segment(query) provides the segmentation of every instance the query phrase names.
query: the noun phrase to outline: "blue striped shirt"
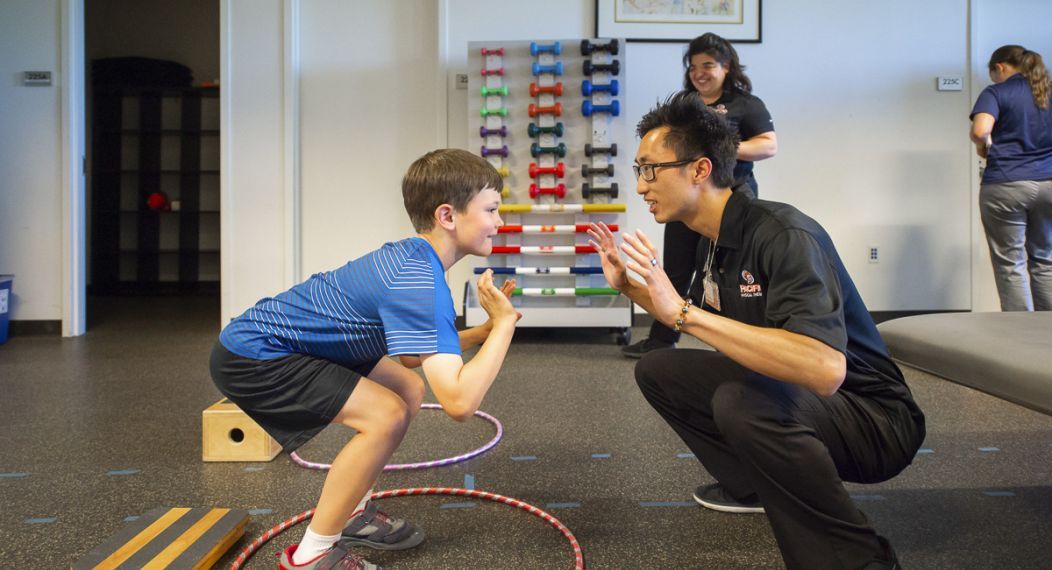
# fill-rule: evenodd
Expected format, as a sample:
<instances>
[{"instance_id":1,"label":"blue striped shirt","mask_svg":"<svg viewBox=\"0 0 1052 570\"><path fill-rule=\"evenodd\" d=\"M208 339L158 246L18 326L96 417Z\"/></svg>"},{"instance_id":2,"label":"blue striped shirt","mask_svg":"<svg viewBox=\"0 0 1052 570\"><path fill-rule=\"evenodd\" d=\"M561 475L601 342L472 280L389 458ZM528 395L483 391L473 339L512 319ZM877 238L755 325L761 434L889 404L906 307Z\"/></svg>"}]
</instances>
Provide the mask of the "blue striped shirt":
<instances>
[{"instance_id":1,"label":"blue striped shirt","mask_svg":"<svg viewBox=\"0 0 1052 570\"><path fill-rule=\"evenodd\" d=\"M413 237L387 244L335 270L313 275L304 282L272 298L265 298L229 323L220 334L220 341L228 350L243 357L264 360L296 353L312 355L350 366L375 360L385 355L413 355L437 353L461 354L451 293L444 279L443 265L427 240Z\"/></svg>"}]
</instances>

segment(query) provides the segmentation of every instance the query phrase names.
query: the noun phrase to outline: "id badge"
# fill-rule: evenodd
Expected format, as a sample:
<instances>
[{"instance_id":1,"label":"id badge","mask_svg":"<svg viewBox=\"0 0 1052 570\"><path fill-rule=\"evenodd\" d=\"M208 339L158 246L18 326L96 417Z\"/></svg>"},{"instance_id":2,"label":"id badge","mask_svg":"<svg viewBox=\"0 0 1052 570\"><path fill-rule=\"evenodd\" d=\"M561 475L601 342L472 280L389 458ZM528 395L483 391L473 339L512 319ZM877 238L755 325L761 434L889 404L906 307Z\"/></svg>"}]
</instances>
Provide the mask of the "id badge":
<instances>
[{"instance_id":1,"label":"id badge","mask_svg":"<svg viewBox=\"0 0 1052 570\"><path fill-rule=\"evenodd\" d=\"M704 302L711 306L717 311L721 310L718 286L711 278L710 274L706 274L703 280L704 296Z\"/></svg>"}]
</instances>

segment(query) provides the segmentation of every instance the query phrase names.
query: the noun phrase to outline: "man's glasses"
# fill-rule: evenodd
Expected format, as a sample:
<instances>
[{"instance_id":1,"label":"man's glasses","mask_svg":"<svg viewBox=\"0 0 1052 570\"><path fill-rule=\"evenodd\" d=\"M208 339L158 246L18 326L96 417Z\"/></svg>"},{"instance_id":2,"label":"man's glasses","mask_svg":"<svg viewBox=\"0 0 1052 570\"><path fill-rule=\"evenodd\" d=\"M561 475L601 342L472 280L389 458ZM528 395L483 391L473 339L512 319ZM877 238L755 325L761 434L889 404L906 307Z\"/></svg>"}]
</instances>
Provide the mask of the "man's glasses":
<instances>
[{"instance_id":1,"label":"man's glasses","mask_svg":"<svg viewBox=\"0 0 1052 570\"><path fill-rule=\"evenodd\" d=\"M632 166L632 168L636 178L642 177L644 181L651 182L655 180L656 176L656 169L660 167L682 166L703 158L699 156L691 159L670 162L637 164Z\"/></svg>"}]
</instances>

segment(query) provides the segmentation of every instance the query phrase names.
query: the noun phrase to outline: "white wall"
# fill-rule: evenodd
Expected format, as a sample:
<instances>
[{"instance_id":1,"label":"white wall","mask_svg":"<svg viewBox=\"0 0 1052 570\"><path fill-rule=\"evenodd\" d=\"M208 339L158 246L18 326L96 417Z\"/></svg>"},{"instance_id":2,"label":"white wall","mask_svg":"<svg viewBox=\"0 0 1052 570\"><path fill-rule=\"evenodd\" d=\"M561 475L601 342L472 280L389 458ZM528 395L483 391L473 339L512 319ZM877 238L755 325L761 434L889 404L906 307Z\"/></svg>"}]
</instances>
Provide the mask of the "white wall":
<instances>
[{"instance_id":1,"label":"white wall","mask_svg":"<svg viewBox=\"0 0 1052 570\"><path fill-rule=\"evenodd\" d=\"M991 83L988 75L987 64L990 54L1001 45L1018 44L1041 54L1047 67L1052 61L1052 34L1049 29L1049 23L1052 19L1052 4L1044 0L971 0L974 44L973 49L971 92L970 100L974 101L982 90ZM972 207L971 244L973 275L972 310L977 311L999 311L999 305L987 246L977 207L979 186L978 160L974 158L972 167L973 179L970 203Z\"/></svg>"},{"instance_id":2,"label":"white wall","mask_svg":"<svg viewBox=\"0 0 1052 570\"><path fill-rule=\"evenodd\" d=\"M9 317L14 320L58 320L62 318L62 208L61 74L60 57L61 1L57 0L41 0L32 2L0 2L0 176L0 274L16 274ZM45 87L27 87L22 85L22 71L51 71L53 84Z\"/></svg>"}]
</instances>

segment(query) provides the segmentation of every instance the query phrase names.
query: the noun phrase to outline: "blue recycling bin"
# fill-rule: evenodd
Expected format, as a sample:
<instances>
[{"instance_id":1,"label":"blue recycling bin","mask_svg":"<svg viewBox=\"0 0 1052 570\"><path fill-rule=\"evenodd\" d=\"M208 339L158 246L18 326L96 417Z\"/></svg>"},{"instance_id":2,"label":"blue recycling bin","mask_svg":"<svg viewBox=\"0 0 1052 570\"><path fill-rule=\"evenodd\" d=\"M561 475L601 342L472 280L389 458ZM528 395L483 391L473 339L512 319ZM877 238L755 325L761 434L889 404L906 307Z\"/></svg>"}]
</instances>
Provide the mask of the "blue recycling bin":
<instances>
[{"instance_id":1,"label":"blue recycling bin","mask_svg":"<svg viewBox=\"0 0 1052 570\"><path fill-rule=\"evenodd\" d=\"M9 317L11 296L11 292L14 275L0 275L0 344L4 344L7 340L8 336Z\"/></svg>"}]
</instances>

